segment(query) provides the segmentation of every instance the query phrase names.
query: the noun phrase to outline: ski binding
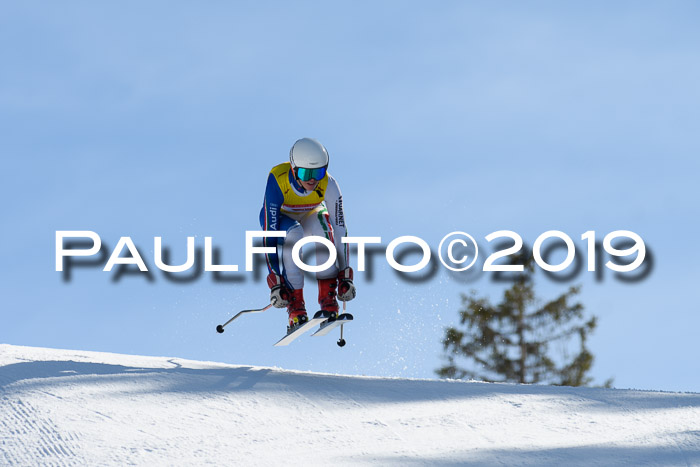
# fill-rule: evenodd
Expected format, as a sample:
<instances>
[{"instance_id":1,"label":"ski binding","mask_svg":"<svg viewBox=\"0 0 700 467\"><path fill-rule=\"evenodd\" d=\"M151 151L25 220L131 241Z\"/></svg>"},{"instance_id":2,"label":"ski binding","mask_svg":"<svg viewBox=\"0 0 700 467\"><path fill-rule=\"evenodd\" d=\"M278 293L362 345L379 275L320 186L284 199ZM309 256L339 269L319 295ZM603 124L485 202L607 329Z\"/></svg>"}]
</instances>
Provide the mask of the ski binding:
<instances>
[{"instance_id":1,"label":"ski binding","mask_svg":"<svg viewBox=\"0 0 700 467\"><path fill-rule=\"evenodd\" d=\"M314 317L290 332L273 345L276 346L284 346L288 345L306 332L310 331L313 327L322 323L328 320L331 314L322 310L315 313Z\"/></svg>"},{"instance_id":2,"label":"ski binding","mask_svg":"<svg viewBox=\"0 0 700 467\"><path fill-rule=\"evenodd\" d=\"M338 316L335 320L327 320L321 323L319 328L316 332L312 334L312 337L317 336L323 336L329 333L333 329L340 325L346 324L353 320L353 316L348 313L343 313Z\"/></svg>"}]
</instances>

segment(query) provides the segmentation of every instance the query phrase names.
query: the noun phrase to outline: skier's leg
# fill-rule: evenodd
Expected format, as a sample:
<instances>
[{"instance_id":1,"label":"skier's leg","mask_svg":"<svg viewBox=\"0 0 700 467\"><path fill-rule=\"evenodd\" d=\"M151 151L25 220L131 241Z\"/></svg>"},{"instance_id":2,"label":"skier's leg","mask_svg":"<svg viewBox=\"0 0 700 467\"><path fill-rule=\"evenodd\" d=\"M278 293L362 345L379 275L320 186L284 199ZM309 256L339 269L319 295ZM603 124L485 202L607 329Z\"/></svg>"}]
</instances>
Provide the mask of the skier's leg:
<instances>
[{"instance_id":1,"label":"skier's leg","mask_svg":"<svg viewBox=\"0 0 700 467\"><path fill-rule=\"evenodd\" d=\"M285 238L272 237L263 239L263 245L267 247L275 247L275 253L266 254L268 268L270 273L282 277L284 286L288 291L289 300L287 306L290 324L288 329L306 320L306 313L303 295L304 278L303 273L292 260L291 252L295 243L303 237L303 229L299 222L288 216L280 213L278 226L278 230L287 232ZM260 217L261 226L265 228L264 210L261 210ZM270 280L268 277L268 285Z\"/></svg>"},{"instance_id":2,"label":"skier's leg","mask_svg":"<svg viewBox=\"0 0 700 467\"><path fill-rule=\"evenodd\" d=\"M337 282L338 268L335 262L328 269L315 273L318 280L319 294L319 302L321 310L329 312L333 317L337 316L339 308L336 297L337 293ZM301 221L305 231L311 235L324 237L329 240L335 245L334 231L327 211L325 206L321 205L305 216ZM316 248L316 264L321 265L328 261L330 254L327 247L319 244Z\"/></svg>"},{"instance_id":3,"label":"skier's leg","mask_svg":"<svg viewBox=\"0 0 700 467\"><path fill-rule=\"evenodd\" d=\"M291 289L302 289L304 285L304 277L303 272L294 262L292 258L292 250L295 244L304 237L304 231L302 225L298 222L286 216L282 215L282 219L280 223L281 230L286 230L286 237L278 243L278 255L281 260L281 266L285 280Z\"/></svg>"},{"instance_id":4,"label":"skier's leg","mask_svg":"<svg viewBox=\"0 0 700 467\"><path fill-rule=\"evenodd\" d=\"M304 278L303 272L294 262L292 258L292 250L294 246L304 235L304 230L300 223L283 214L280 223L280 228L286 230L286 237L278 245L278 255L281 259L281 265L285 282L290 290L290 302L288 308L289 324L288 331L307 320L307 316L303 294Z\"/></svg>"},{"instance_id":5,"label":"skier's leg","mask_svg":"<svg viewBox=\"0 0 700 467\"><path fill-rule=\"evenodd\" d=\"M331 223L327 209L322 204L315 209L311 211L300 221L307 235L324 237L336 245L335 233ZM330 254L326 245L316 244L316 264L321 265L328 261ZM337 261L325 270L316 273L317 279L335 278L338 274Z\"/></svg>"}]
</instances>

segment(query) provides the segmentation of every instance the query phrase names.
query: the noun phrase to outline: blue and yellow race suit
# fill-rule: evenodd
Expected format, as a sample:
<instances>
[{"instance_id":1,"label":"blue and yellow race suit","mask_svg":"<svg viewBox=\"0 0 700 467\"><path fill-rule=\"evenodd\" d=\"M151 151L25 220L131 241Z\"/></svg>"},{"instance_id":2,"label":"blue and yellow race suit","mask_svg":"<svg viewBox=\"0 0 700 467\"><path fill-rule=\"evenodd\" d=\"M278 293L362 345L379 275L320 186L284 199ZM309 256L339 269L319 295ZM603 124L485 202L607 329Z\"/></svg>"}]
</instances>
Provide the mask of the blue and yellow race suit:
<instances>
[{"instance_id":1,"label":"blue and yellow race suit","mask_svg":"<svg viewBox=\"0 0 700 467\"><path fill-rule=\"evenodd\" d=\"M347 235L347 231L344 217L342 197L338 184L328 172L319 182L313 191L307 192L295 179L290 163L286 162L272 168L268 177L263 207L260 214L260 224L265 231L286 231L286 238L264 238L263 246L277 247L277 253L267 253L266 258L269 271L284 277L287 284L294 289L303 288L303 273L292 260L291 251L295 243L305 236L315 235L325 237L335 245L337 254L336 264L316 275L320 279L335 277L339 271L349 266L349 253L347 245L340 240ZM328 249L323 245L317 244L316 253L317 264L324 264L328 258Z\"/></svg>"}]
</instances>

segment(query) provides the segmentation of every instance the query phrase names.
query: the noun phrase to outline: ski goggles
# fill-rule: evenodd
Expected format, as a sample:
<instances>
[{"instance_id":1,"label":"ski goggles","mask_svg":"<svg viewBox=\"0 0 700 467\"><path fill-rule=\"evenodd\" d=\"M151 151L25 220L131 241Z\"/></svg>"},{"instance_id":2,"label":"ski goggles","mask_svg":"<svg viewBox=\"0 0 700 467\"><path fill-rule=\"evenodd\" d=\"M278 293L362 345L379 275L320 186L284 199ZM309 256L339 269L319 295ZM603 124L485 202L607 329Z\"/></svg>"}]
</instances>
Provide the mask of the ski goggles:
<instances>
[{"instance_id":1,"label":"ski goggles","mask_svg":"<svg viewBox=\"0 0 700 467\"><path fill-rule=\"evenodd\" d=\"M313 179L316 180L321 180L326 175L327 167L315 168L303 168L299 167L295 169L295 174L298 179L305 182Z\"/></svg>"}]
</instances>

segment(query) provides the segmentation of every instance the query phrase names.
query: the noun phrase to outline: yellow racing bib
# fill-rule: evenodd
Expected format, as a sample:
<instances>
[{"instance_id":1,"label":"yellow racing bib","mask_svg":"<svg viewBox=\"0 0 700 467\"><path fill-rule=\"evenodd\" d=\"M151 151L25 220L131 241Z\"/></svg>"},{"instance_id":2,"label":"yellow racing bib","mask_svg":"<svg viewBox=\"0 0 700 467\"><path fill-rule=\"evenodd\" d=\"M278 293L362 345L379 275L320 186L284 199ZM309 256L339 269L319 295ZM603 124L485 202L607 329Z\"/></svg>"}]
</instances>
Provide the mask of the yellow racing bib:
<instances>
[{"instance_id":1,"label":"yellow racing bib","mask_svg":"<svg viewBox=\"0 0 700 467\"><path fill-rule=\"evenodd\" d=\"M312 210L319 206L324 200L325 196L325 192L328 184L328 172L319 182L315 190L304 195L300 195L292 185L291 176L291 165L288 161L272 168L271 172L276 180L284 197L284 200L281 209L282 213L287 214L301 214Z\"/></svg>"}]
</instances>

